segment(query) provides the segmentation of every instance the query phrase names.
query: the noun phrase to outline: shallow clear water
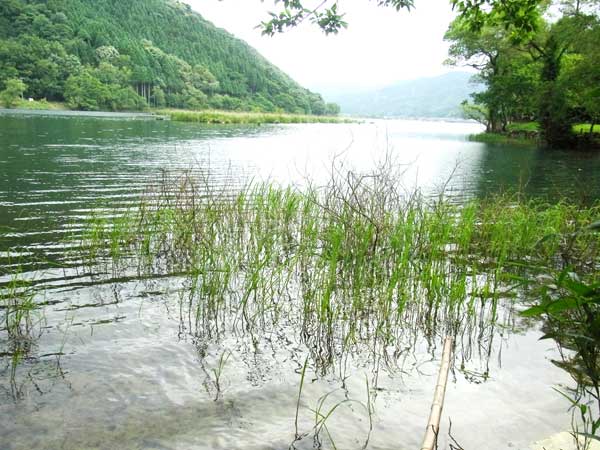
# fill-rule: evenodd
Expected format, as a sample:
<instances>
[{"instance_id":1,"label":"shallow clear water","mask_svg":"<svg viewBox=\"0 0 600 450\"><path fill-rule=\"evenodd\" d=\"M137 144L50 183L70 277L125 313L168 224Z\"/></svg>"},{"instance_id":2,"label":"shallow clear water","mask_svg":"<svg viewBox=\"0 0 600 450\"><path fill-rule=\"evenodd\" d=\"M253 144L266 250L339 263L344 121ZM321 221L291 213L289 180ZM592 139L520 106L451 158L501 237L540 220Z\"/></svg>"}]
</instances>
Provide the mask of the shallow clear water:
<instances>
[{"instance_id":1,"label":"shallow clear water","mask_svg":"<svg viewBox=\"0 0 600 450\"><path fill-rule=\"evenodd\" d=\"M159 181L163 171L191 169L214 188L231 190L252 179L269 179L282 184L303 185L307 180L326 181L332 159L343 161L346 168L369 169L386 155L405 168L404 182L407 192L417 187L431 194L443 189L457 200L517 188L530 195L554 199L566 196L586 200L600 197L600 155L468 143L466 135L480 130L478 125L467 123L388 121L348 125L323 124L249 127L222 127L154 121L53 117L0 117L0 283L6 284L17 268L35 283L36 302L46 304L38 315L37 339L31 355L12 373L9 357L0 362L0 449L104 449L125 448L206 449L210 448L285 449L294 439L296 406L301 368L307 354L293 323L284 323L253 342L244 334L198 340L190 337L176 305L183 281L176 279L110 279L101 283L73 261L67 237L81 228L87 217L133 206L149 184ZM557 356L551 342L539 340L538 325L523 323L507 308L498 327L492 330L467 330L457 346L456 363L448 386L440 448L448 448L448 418L452 419L452 434L465 449L527 448L532 442L569 427L568 404L551 388L570 379L549 361ZM299 415L299 433L310 431L318 398L330 392L324 410L347 398L367 402L366 378L370 382L374 414L368 449L406 449L418 447L427 419L441 351L418 338L410 350L396 355L391 368L365 354L352 355L344 369L345 381L334 371L320 377L308 368ZM333 414L327 424L338 449L362 448L369 432L369 417L358 403L347 403ZM310 435L295 444L296 448L312 448L315 442ZM220 356L229 355L220 375L218 393L216 382ZM0 349L5 345L6 333L0 330ZM321 435L324 447L330 447L328 437Z\"/></svg>"}]
</instances>

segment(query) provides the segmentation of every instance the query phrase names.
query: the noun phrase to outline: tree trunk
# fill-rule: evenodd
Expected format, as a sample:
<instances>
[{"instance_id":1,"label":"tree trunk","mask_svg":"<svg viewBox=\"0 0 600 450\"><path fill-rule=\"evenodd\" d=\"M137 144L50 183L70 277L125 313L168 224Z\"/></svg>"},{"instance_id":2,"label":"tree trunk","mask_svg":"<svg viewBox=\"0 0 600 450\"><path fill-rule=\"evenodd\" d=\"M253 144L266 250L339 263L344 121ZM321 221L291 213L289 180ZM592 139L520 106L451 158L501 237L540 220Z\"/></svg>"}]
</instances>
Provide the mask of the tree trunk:
<instances>
[{"instance_id":1,"label":"tree trunk","mask_svg":"<svg viewBox=\"0 0 600 450\"><path fill-rule=\"evenodd\" d=\"M572 130L572 124L568 113L565 92L557 84L557 80L560 73L560 65L563 53L558 44L554 36L550 36L546 44L545 54L543 56L542 83L542 88L539 107L539 120L542 140L550 147L567 147L573 144L574 138Z\"/></svg>"},{"instance_id":2,"label":"tree trunk","mask_svg":"<svg viewBox=\"0 0 600 450\"><path fill-rule=\"evenodd\" d=\"M502 131L502 126L498 116L495 112L490 115L490 122L491 132L496 133L501 133Z\"/></svg>"}]
</instances>

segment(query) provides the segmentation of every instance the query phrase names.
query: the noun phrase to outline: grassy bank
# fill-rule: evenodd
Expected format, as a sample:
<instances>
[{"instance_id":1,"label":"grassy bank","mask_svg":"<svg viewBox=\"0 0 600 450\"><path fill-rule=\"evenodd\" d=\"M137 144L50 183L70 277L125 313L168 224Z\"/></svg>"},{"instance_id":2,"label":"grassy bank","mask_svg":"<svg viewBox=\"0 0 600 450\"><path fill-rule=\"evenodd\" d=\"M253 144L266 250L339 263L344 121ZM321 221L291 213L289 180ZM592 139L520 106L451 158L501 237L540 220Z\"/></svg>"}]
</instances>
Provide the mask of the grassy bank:
<instances>
[{"instance_id":1,"label":"grassy bank","mask_svg":"<svg viewBox=\"0 0 600 450\"><path fill-rule=\"evenodd\" d=\"M240 112L212 110L199 111L179 110L158 110L157 113L168 116L174 121L189 122L212 124L279 124L302 123L349 123L354 121L344 118L332 116L301 115L281 113Z\"/></svg>"},{"instance_id":2,"label":"grassy bank","mask_svg":"<svg viewBox=\"0 0 600 450\"><path fill-rule=\"evenodd\" d=\"M488 132L481 133L469 136L470 141L492 144L512 145L521 146L536 146L539 142L539 125L535 122L526 122L522 123L513 123L508 125L507 131L502 133Z\"/></svg>"},{"instance_id":3,"label":"grassy bank","mask_svg":"<svg viewBox=\"0 0 600 450\"><path fill-rule=\"evenodd\" d=\"M487 143L492 144L519 145L534 146L540 143L540 135L539 124L536 122L525 122L521 123L512 123L507 126L507 131L502 133L485 132L468 136L470 141ZM592 130L592 124L577 124L573 126L573 132L576 136L589 135L591 128L593 137L592 140L596 140L600 138L600 125L594 125Z\"/></svg>"},{"instance_id":4,"label":"grassy bank","mask_svg":"<svg viewBox=\"0 0 600 450\"><path fill-rule=\"evenodd\" d=\"M30 101L23 99L18 101L15 105L13 109L30 110L69 110L65 103L59 102L50 102L46 100L38 100Z\"/></svg>"},{"instance_id":5,"label":"grassy bank","mask_svg":"<svg viewBox=\"0 0 600 450\"><path fill-rule=\"evenodd\" d=\"M485 133L473 134L468 137L469 141L476 142L486 143L491 144L514 145L521 146L535 146L539 143L537 138L525 137L512 136L507 134L498 133L484 132Z\"/></svg>"},{"instance_id":6,"label":"grassy bank","mask_svg":"<svg viewBox=\"0 0 600 450\"><path fill-rule=\"evenodd\" d=\"M592 129L592 124L578 124L573 126L573 128L574 132L578 134L585 133L590 133L590 130L593 134L597 134L600 135L600 126L599 124L595 124Z\"/></svg>"}]
</instances>

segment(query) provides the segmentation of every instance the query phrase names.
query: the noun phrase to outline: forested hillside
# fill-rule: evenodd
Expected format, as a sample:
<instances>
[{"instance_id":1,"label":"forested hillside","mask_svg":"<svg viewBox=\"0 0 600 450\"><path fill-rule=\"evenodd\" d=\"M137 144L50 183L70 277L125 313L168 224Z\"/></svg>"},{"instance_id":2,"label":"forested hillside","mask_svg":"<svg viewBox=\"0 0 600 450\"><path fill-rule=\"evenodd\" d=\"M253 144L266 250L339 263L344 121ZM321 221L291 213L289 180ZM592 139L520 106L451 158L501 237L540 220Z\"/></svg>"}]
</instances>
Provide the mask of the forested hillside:
<instances>
[{"instance_id":1,"label":"forested hillside","mask_svg":"<svg viewBox=\"0 0 600 450\"><path fill-rule=\"evenodd\" d=\"M106 109L117 110L142 109L146 106L242 110L280 111L315 114L336 113L336 105L326 105L320 96L301 87L245 43L205 20L184 3L173 0L2 0L0 4L0 91L22 87L17 80L24 82L24 96L66 102L70 107L87 110Z\"/></svg>"}]
</instances>

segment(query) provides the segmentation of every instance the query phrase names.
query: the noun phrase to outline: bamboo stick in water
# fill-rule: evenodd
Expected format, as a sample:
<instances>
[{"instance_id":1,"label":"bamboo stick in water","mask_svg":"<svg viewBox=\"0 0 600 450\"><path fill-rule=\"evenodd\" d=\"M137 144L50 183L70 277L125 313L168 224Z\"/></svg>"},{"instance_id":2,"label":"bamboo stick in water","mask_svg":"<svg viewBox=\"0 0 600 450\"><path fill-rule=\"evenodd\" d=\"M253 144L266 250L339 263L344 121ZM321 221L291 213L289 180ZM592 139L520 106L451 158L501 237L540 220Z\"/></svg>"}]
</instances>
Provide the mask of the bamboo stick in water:
<instances>
[{"instance_id":1,"label":"bamboo stick in water","mask_svg":"<svg viewBox=\"0 0 600 450\"><path fill-rule=\"evenodd\" d=\"M433 450L437 443L437 438L439 431L439 425L443 406L452 350L452 338L448 336L445 340L444 345L441 364L439 372L429 419L421 448L421 450Z\"/></svg>"}]
</instances>

